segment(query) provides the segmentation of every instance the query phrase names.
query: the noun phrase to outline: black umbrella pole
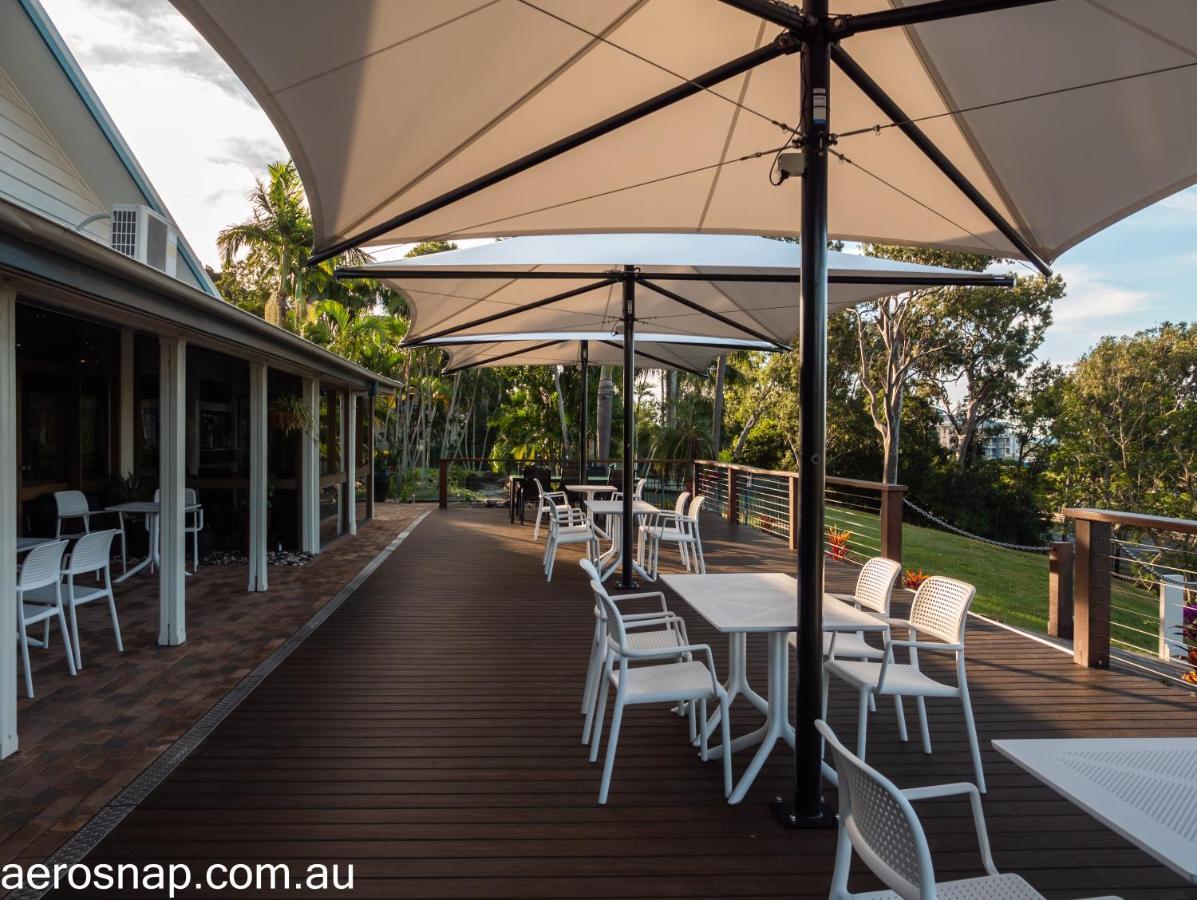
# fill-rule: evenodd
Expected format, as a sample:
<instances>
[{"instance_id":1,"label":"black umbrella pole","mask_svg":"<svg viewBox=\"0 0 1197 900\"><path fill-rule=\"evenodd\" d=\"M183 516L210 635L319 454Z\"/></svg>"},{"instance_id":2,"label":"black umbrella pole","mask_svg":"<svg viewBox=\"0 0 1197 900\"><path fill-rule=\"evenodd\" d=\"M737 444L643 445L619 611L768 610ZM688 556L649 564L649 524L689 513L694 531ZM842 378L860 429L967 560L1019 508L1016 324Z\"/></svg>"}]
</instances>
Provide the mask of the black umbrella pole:
<instances>
[{"instance_id":1,"label":"black umbrella pole","mask_svg":"<svg viewBox=\"0 0 1197 900\"><path fill-rule=\"evenodd\" d=\"M623 506L621 520L621 548L622 558L620 588L628 591L635 587L633 565L633 541L634 523L632 514L635 482L634 463L634 403L635 349L634 345L635 295L634 267L625 265L623 283L623 402Z\"/></svg>"},{"instance_id":2,"label":"black umbrella pole","mask_svg":"<svg viewBox=\"0 0 1197 900\"><path fill-rule=\"evenodd\" d=\"M800 442L797 541L798 621L795 783L792 806L779 798L776 808L783 822L790 827L808 827L834 824L823 803L821 776L821 742L814 723L820 717L822 677L822 620L827 348L827 316L828 160L830 56L822 25L827 22L828 0L809 0L804 9L819 22L801 50L802 128L804 167L801 204L800 365Z\"/></svg>"},{"instance_id":3,"label":"black umbrella pole","mask_svg":"<svg viewBox=\"0 0 1197 900\"><path fill-rule=\"evenodd\" d=\"M587 473L588 463L587 457L588 445L589 409L588 378L588 355L589 341L582 340L580 350L581 410L581 419L579 433L579 470L578 483L585 485L588 481Z\"/></svg>"}]
</instances>

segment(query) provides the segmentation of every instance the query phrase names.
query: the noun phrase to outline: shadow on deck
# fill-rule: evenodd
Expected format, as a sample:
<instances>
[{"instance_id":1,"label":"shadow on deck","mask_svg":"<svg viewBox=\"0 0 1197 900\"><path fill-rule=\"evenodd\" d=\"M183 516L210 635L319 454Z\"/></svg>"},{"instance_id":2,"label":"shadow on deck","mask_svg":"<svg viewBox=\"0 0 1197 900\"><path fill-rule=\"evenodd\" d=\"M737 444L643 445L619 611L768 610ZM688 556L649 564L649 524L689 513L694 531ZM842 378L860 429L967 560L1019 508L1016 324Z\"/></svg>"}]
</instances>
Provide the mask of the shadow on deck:
<instances>
[{"instance_id":1,"label":"shadow on deck","mask_svg":"<svg viewBox=\"0 0 1197 900\"><path fill-rule=\"evenodd\" d=\"M718 766L702 764L686 743L684 722L656 708L632 708L626 716L609 807L596 806L599 770L586 762L579 709L592 623L592 602L572 549L563 551L551 586L544 583L530 526L508 525L506 510L435 511L348 601L219 726L215 733L96 848L88 861L186 862L196 871L211 863L354 863L354 897L827 897L835 831L785 832L771 818L767 801L790 789L792 756L776 752L742 805L728 808L721 796ZM990 789L985 801L998 866L1021 874L1050 897L1073 897L1110 892L1132 899L1192 897L1178 877L991 751L992 738L1197 734L1197 704L1192 695L1126 673L1082 670L1056 650L974 618L969 627L969 670ZM870 724L870 761L904 786L972 778L958 704L929 702L934 756L898 741L892 711L883 707ZM783 542L711 517L703 523L710 570L792 570L793 556ZM940 877L963 877L981 872L966 803L942 801L921 808ZM674 597L670 606L687 615L692 639L711 643L722 676L726 671L726 643ZM833 689L832 723L850 745L854 735L854 699ZM764 686L765 642L749 638L749 673ZM759 726L759 714L740 700L733 716L734 732ZM855 571L842 565L828 574L831 590L850 587ZM861 872L853 889L875 884ZM737 775L750 756L737 755ZM291 889L273 896L306 896Z\"/></svg>"}]
</instances>

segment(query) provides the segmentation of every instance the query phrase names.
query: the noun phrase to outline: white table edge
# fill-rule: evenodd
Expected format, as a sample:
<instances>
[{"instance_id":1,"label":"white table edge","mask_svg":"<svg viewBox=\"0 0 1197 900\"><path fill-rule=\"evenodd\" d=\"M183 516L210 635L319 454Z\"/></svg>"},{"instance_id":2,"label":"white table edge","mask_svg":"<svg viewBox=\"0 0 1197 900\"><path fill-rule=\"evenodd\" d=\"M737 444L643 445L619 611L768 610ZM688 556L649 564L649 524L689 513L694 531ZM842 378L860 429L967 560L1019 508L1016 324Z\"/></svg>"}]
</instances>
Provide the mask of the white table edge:
<instances>
[{"instance_id":1,"label":"white table edge","mask_svg":"<svg viewBox=\"0 0 1197 900\"><path fill-rule=\"evenodd\" d=\"M1179 862L1159 852L1157 848L1139 840L1115 819L1095 808L1075 792L1053 783L1029 766L1016 754L1016 749L1008 745L1014 744L1035 743L1041 741L1060 742L1073 740L1079 744L1085 742L1086 738L1050 738L1032 739L992 739L991 743L996 751L1040 782L1051 789L1134 846L1191 883L1197 885L1197 864L1190 870L1183 868ZM1192 857L1196 864L1197 857Z\"/></svg>"}]
</instances>

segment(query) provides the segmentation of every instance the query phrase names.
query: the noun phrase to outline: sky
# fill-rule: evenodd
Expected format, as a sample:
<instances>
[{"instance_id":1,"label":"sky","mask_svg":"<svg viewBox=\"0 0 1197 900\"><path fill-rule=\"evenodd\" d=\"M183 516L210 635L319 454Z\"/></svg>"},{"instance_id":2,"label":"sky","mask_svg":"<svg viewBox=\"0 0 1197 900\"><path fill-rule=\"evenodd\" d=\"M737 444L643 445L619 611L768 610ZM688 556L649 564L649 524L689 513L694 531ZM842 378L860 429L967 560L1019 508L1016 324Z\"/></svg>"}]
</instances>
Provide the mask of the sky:
<instances>
[{"instance_id":1,"label":"sky","mask_svg":"<svg viewBox=\"0 0 1197 900\"><path fill-rule=\"evenodd\" d=\"M41 0L187 238L204 262L218 268L215 238L220 229L247 216L246 195L269 162L287 157L285 147L264 113L222 60L166 0ZM1068 295L1055 306L1053 324L1040 351L1041 358L1063 363L1074 361L1102 336L1126 334L1167 321L1185 321L1193 317L1197 271L1197 187L1167 199L1103 231L1062 256L1053 267L1068 284Z\"/></svg>"}]
</instances>

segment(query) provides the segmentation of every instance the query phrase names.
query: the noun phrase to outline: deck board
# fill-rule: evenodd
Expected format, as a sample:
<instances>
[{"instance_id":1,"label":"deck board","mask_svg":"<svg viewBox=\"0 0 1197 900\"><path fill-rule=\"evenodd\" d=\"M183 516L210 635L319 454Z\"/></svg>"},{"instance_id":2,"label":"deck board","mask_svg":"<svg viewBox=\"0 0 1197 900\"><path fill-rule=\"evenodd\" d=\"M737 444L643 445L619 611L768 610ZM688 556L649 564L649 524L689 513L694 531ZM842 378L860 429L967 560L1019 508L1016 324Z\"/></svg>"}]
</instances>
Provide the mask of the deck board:
<instances>
[{"instance_id":1,"label":"deck board","mask_svg":"<svg viewBox=\"0 0 1197 900\"><path fill-rule=\"evenodd\" d=\"M827 897L835 832L784 832L772 820L766 802L791 784L789 753L775 753L741 806L729 808L722 800L718 766L702 764L686 744L683 723L659 709L633 708L626 715L609 807L596 806L599 772L586 762L578 710L592 623L591 602L572 549L562 552L552 585L545 585L530 527L510 526L504 510L437 511L158 788L93 851L90 861L355 863L357 896L398 898L685 897ZM969 673L990 788L985 803L998 867L1019 872L1051 898L1107 893L1156 900L1194 896L1179 878L992 751L992 738L1197 734L1197 702L1191 694L1125 672L1081 670L1059 651L976 619L968 626ZM958 704L929 702L934 756L899 741L887 703L870 722L870 761L904 786L972 778ZM703 522L710 570L791 571L794 557L783 542L709 517ZM941 879L977 874L979 862L965 802L945 801L924 806L924 821ZM726 643L674 596L670 607L686 615L692 639L712 643L721 673L726 671ZM849 744L854 737L854 699L833 689L830 719ZM764 686L765 638L749 638L749 676ZM758 726L760 715L740 701L733 712L733 732ZM848 589L855 571L843 565L828 571L830 589ZM861 872L852 887L876 886Z\"/></svg>"}]
</instances>

